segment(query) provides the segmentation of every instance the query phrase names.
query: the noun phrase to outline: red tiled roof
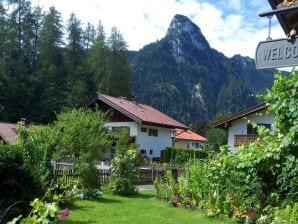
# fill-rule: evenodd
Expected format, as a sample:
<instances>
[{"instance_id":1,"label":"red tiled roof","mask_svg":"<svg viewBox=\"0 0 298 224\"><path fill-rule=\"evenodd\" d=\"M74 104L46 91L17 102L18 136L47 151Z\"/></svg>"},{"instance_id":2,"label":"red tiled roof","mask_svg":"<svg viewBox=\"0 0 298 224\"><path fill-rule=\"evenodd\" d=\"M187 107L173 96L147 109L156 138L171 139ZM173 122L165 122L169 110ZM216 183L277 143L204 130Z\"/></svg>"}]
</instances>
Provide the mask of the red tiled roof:
<instances>
[{"instance_id":1,"label":"red tiled roof","mask_svg":"<svg viewBox=\"0 0 298 224\"><path fill-rule=\"evenodd\" d=\"M16 128L16 124L6 123L4 123L0 122L0 136L4 141L4 142L8 144L12 144L16 142L17 137Z\"/></svg>"},{"instance_id":2,"label":"red tiled roof","mask_svg":"<svg viewBox=\"0 0 298 224\"><path fill-rule=\"evenodd\" d=\"M182 129L176 129L176 137L175 137L176 139L185 140L191 140L205 142L208 140L206 138L190 130L186 130L186 131Z\"/></svg>"},{"instance_id":3,"label":"red tiled roof","mask_svg":"<svg viewBox=\"0 0 298 224\"><path fill-rule=\"evenodd\" d=\"M132 101L126 100L128 99L118 98L98 93L97 97L92 99L91 101L87 103L87 106L99 100L105 103L114 109L120 112L135 121L141 123L150 125L167 127L172 128L188 129L188 127L159 111L150 106Z\"/></svg>"}]
</instances>

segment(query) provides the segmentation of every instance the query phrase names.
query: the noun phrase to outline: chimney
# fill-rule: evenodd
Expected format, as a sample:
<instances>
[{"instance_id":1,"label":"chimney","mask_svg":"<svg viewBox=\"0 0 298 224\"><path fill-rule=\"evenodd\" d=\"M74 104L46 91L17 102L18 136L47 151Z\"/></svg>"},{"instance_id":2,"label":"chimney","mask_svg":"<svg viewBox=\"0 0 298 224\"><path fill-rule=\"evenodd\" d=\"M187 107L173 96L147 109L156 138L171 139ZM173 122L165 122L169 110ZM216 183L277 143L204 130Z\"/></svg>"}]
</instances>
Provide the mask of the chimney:
<instances>
[{"instance_id":1,"label":"chimney","mask_svg":"<svg viewBox=\"0 0 298 224\"><path fill-rule=\"evenodd\" d=\"M119 99L127 100L127 98L122 96L119 96Z\"/></svg>"},{"instance_id":2,"label":"chimney","mask_svg":"<svg viewBox=\"0 0 298 224\"><path fill-rule=\"evenodd\" d=\"M132 96L131 99L132 102L137 105L138 104L137 99L137 97L136 96Z\"/></svg>"},{"instance_id":3,"label":"chimney","mask_svg":"<svg viewBox=\"0 0 298 224\"><path fill-rule=\"evenodd\" d=\"M25 128L26 124L26 120L28 119L24 118L20 118L20 124L24 126Z\"/></svg>"}]
</instances>

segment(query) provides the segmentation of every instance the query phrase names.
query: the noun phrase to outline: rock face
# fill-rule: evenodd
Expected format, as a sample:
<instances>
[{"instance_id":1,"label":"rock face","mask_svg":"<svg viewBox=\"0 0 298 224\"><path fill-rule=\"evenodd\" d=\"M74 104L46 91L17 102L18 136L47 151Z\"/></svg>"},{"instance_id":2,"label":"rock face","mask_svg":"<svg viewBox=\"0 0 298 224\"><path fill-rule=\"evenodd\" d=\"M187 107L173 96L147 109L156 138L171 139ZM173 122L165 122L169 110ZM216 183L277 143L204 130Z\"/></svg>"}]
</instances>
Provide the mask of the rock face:
<instances>
[{"instance_id":1,"label":"rock face","mask_svg":"<svg viewBox=\"0 0 298 224\"><path fill-rule=\"evenodd\" d=\"M170 41L168 42L172 45L172 49L171 54L175 57L177 61L187 61L190 56L188 50L190 46L194 50L209 50L210 48L209 44L201 32L200 28L191 21L186 17L182 15L176 15L173 19L168 29L166 37Z\"/></svg>"},{"instance_id":2,"label":"rock face","mask_svg":"<svg viewBox=\"0 0 298 224\"><path fill-rule=\"evenodd\" d=\"M258 71L255 67L254 60L250 58L237 55L231 58L227 58L221 53L211 48L208 42L202 33L199 27L186 17L182 15L175 15L171 22L165 37L159 41L147 45L138 52L129 52L133 77L133 93L137 96L140 101L153 106L178 120L190 124L199 120L209 119L213 117L217 112L230 113L236 112L259 103L252 95L256 93L260 93L272 85L274 69L270 69Z\"/></svg>"}]
</instances>

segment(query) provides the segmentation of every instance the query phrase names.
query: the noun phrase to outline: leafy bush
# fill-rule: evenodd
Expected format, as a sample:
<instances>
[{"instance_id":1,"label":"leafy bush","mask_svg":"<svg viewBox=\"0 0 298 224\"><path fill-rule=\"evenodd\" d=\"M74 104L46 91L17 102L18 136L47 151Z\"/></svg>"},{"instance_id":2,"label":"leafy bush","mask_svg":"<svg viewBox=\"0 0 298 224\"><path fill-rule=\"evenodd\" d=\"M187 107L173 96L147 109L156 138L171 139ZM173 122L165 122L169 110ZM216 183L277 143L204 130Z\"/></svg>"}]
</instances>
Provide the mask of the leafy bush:
<instances>
[{"instance_id":1,"label":"leafy bush","mask_svg":"<svg viewBox=\"0 0 298 224\"><path fill-rule=\"evenodd\" d=\"M99 191L101 186L100 179L100 175L99 171L96 167L94 162L86 163L88 162L80 162L76 164L76 169L78 173L79 177L78 185L82 190L82 192L86 197L91 198L95 198L99 195Z\"/></svg>"},{"instance_id":2,"label":"leafy bush","mask_svg":"<svg viewBox=\"0 0 298 224\"><path fill-rule=\"evenodd\" d=\"M75 162L75 172L78 176L79 186L82 190L82 193L87 197L97 197L100 189L100 179L99 172L94 164L101 158L102 150L106 149L109 146L110 142L108 134L108 130L104 127L105 121L105 114L98 111L86 110L80 109L78 110L75 109L63 112L57 115L57 120L51 128L54 133L56 133L55 141L56 149L55 156L59 158L67 156L72 157Z\"/></svg>"},{"instance_id":3,"label":"leafy bush","mask_svg":"<svg viewBox=\"0 0 298 224\"><path fill-rule=\"evenodd\" d=\"M64 186L56 184L56 185L49 187L42 199L35 198L30 204L32 208L30 212L27 216L21 215L11 220L8 224L13 224L17 223L26 224L30 223L31 224L40 224L57 223L58 220L63 220L69 215L69 210L65 209L61 211L58 205L65 199L66 193L69 190Z\"/></svg>"},{"instance_id":4,"label":"leafy bush","mask_svg":"<svg viewBox=\"0 0 298 224\"><path fill-rule=\"evenodd\" d=\"M116 154L115 158L111 161L112 167L111 176L109 182L105 188L105 192L112 194L123 195L129 195L137 193L136 186L139 176L140 157L138 153L135 149L135 145L131 143L131 141L129 133L124 131L119 133L117 139L115 148L116 150Z\"/></svg>"},{"instance_id":5,"label":"leafy bush","mask_svg":"<svg viewBox=\"0 0 298 224\"><path fill-rule=\"evenodd\" d=\"M4 145L0 144L0 175L1 179L0 190L0 223L4 222L20 214L26 215L29 211L28 201L32 200L39 195L43 194L41 184L37 178L33 175L32 170L28 168L24 162L23 152L22 148L16 145Z\"/></svg>"},{"instance_id":6,"label":"leafy bush","mask_svg":"<svg viewBox=\"0 0 298 224\"><path fill-rule=\"evenodd\" d=\"M276 74L276 79L272 88L264 98L270 102L269 110L275 113L275 121L274 125L277 130L271 131L263 128L258 129L259 139L257 142L247 145L240 146L238 154L230 154L227 149L222 148L221 152L208 160L195 162L190 166L186 174L180 178L179 186L177 195L183 198L180 202L187 203L195 199L194 205L208 209L208 214L212 216L217 215L223 215L234 218L241 222L247 221L253 224L258 218L258 223L295 223L297 215L298 187L298 162L297 158L298 138L298 90L297 86L298 80L298 74L293 71L290 77L285 77L280 74ZM285 209L280 209L272 215L272 212L275 207L281 207L285 204L289 204ZM165 182L157 184L164 187ZM292 209L289 205L295 203ZM160 194L160 190L156 193Z\"/></svg>"},{"instance_id":7,"label":"leafy bush","mask_svg":"<svg viewBox=\"0 0 298 224\"><path fill-rule=\"evenodd\" d=\"M293 206L289 205L286 206L286 208L275 211L273 223L276 224L287 224L298 223L298 203L295 203Z\"/></svg>"},{"instance_id":8,"label":"leafy bush","mask_svg":"<svg viewBox=\"0 0 298 224\"><path fill-rule=\"evenodd\" d=\"M164 178L158 177L154 182L154 186L156 190L156 196L157 198L172 202L172 204L177 203L179 202L178 193L178 186L176 181L173 176L172 172L165 167L165 173Z\"/></svg>"},{"instance_id":9,"label":"leafy bush","mask_svg":"<svg viewBox=\"0 0 298 224\"><path fill-rule=\"evenodd\" d=\"M42 185L44 192L49 187L51 182L53 178L53 168L51 164L51 160L55 149L55 133L49 127L45 126L41 127L37 126L38 127L31 127L30 129L26 129L22 125L18 125L18 145L22 146L25 162L24 160L24 164L27 168L31 170L33 174L38 180Z\"/></svg>"}]
</instances>

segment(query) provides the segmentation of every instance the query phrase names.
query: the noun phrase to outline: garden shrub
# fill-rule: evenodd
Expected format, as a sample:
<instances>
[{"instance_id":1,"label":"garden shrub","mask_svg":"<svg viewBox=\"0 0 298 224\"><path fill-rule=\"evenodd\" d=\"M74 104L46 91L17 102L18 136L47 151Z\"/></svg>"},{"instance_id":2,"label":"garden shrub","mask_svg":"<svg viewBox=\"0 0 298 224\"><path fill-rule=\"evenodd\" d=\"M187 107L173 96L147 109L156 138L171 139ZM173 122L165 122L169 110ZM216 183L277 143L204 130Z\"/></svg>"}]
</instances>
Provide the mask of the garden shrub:
<instances>
[{"instance_id":1,"label":"garden shrub","mask_svg":"<svg viewBox=\"0 0 298 224\"><path fill-rule=\"evenodd\" d=\"M298 74L294 71L288 77L277 74L272 88L264 98L270 103L268 110L275 114L274 125L276 129L272 131L262 128L258 128L259 140L252 144L240 146L238 154L230 154L227 149L223 148L220 153L205 161L193 161L184 177L180 177L181 182L179 186L177 194L185 197L189 197L189 200L182 199L187 203L191 199L197 202L192 204L198 206L208 209L208 214L212 216L217 215L223 215L234 218L241 222L246 220L250 223L267 223L297 223L298 179L298 112ZM160 182L158 186L165 186Z\"/></svg>"},{"instance_id":2,"label":"garden shrub","mask_svg":"<svg viewBox=\"0 0 298 224\"><path fill-rule=\"evenodd\" d=\"M276 224L287 224L298 223L298 203L295 203L293 206L289 205L287 205L284 209L280 209L276 211L275 211L273 223Z\"/></svg>"},{"instance_id":3,"label":"garden shrub","mask_svg":"<svg viewBox=\"0 0 298 224\"><path fill-rule=\"evenodd\" d=\"M89 198L92 197L97 197L100 189L100 180L99 171L95 166L102 156L102 151L109 147L110 141L107 128L105 128L105 114L98 111L79 109L68 110L57 115L57 121L53 124L51 128L54 133L56 133L55 138L55 158L63 158L67 156L73 158L75 163L74 170L78 176L79 184L78 188L80 188L85 196Z\"/></svg>"},{"instance_id":4,"label":"garden shrub","mask_svg":"<svg viewBox=\"0 0 298 224\"><path fill-rule=\"evenodd\" d=\"M55 149L55 134L49 127L45 126L39 127L41 126L32 127L28 129L21 125L18 125L18 145L22 146L25 162L24 160L24 164L27 168L31 170L33 174L38 180L42 185L44 192L49 187L54 176L53 172L53 168L51 164L51 160Z\"/></svg>"},{"instance_id":5,"label":"garden shrub","mask_svg":"<svg viewBox=\"0 0 298 224\"><path fill-rule=\"evenodd\" d=\"M180 200L178 193L178 186L177 182L174 178L172 172L167 168L169 167L164 167L165 171L165 174L163 178L159 177L154 181L154 185L156 190L156 197L167 201L171 201L172 204L176 204L181 201Z\"/></svg>"},{"instance_id":6,"label":"garden shrub","mask_svg":"<svg viewBox=\"0 0 298 224\"><path fill-rule=\"evenodd\" d=\"M108 194L125 195L123 196L135 194L137 193L136 185L138 181L139 177L139 173L140 159L139 153L135 149L135 144L131 144L131 139L129 133L126 131L122 131L118 133L115 147L116 151L116 157L112 160L111 165L112 165L111 176L109 182L105 188L105 192L110 193Z\"/></svg>"},{"instance_id":7,"label":"garden shrub","mask_svg":"<svg viewBox=\"0 0 298 224\"><path fill-rule=\"evenodd\" d=\"M82 189L82 193L83 193L85 197L92 198L96 198L100 193L101 184L100 179L100 175L99 171L96 167L94 162L90 161L89 163L82 161L84 162L80 162L76 163L76 170L78 174L79 178L78 179L78 187Z\"/></svg>"},{"instance_id":8,"label":"garden shrub","mask_svg":"<svg viewBox=\"0 0 298 224\"><path fill-rule=\"evenodd\" d=\"M4 223L8 220L20 214L26 215L29 211L29 207L28 202L34 199L34 198L43 194L41 184L37 178L33 174L32 170L24 163L23 150L20 146L14 145L6 145L0 144L0 175L1 179L0 190L0 223Z\"/></svg>"}]
</instances>

